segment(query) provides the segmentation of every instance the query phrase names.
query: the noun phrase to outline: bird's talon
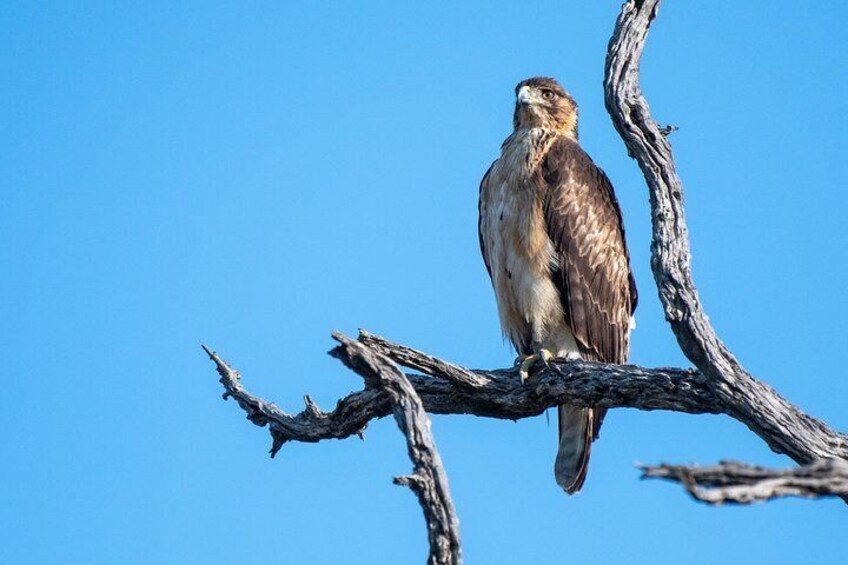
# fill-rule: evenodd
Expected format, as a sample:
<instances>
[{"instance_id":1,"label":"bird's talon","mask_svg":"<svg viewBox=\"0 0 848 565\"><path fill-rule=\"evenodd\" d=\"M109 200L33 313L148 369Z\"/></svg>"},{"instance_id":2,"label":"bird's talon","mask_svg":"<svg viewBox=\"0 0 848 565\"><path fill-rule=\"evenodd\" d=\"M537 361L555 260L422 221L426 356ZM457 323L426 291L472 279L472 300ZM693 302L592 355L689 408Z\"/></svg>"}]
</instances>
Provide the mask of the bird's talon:
<instances>
[{"instance_id":1,"label":"bird's talon","mask_svg":"<svg viewBox=\"0 0 848 565\"><path fill-rule=\"evenodd\" d=\"M530 371L533 366L538 359L538 356L535 354L524 356L520 361L519 370L519 376L522 384L525 384L528 379L530 375Z\"/></svg>"},{"instance_id":2,"label":"bird's talon","mask_svg":"<svg viewBox=\"0 0 848 565\"><path fill-rule=\"evenodd\" d=\"M549 360L554 358L554 355L549 351L545 349L541 349L536 353L520 358L516 361L520 361L519 374L522 384L526 382L530 375L531 369L535 366L537 362L542 361L546 367L549 366Z\"/></svg>"}]
</instances>

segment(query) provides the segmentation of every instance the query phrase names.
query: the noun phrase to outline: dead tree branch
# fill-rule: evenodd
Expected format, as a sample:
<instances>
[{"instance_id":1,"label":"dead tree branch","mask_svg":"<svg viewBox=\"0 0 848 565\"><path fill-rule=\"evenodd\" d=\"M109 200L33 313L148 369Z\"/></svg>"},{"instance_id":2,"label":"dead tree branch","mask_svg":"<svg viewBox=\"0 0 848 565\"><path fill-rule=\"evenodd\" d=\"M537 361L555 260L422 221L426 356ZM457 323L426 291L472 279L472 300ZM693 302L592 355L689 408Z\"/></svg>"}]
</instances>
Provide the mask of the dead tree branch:
<instances>
[{"instance_id":1,"label":"dead tree branch","mask_svg":"<svg viewBox=\"0 0 848 565\"><path fill-rule=\"evenodd\" d=\"M704 311L691 274L691 257L683 204L683 185L676 171L670 144L652 116L639 84L639 64L649 28L656 16L660 0L629 0L623 6L608 48L604 86L606 107L631 156L638 162L649 188L653 230L651 266L667 319L683 352L705 377L708 386L727 414L743 423L768 443L774 451L787 455L802 465L824 458L848 459L848 436L836 432L821 421L804 413L765 384L752 377L717 336Z\"/></svg>"},{"instance_id":2,"label":"dead tree branch","mask_svg":"<svg viewBox=\"0 0 848 565\"><path fill-rule=\"evenodd\" d=\"M405 346L394 343L362 330L357 342L335 333L334 338L344 345L333 349L330 353L358 372L365 370L350 361L352 347L362 357L366 353L412 368L427 371L428 377L410 373L404 378L413 386L426 412L445 414L467 414L513 420L539 415L547 408L566 402L581 406L626 407L648 410L665 410L696 414L707 413L733 415L710 390L705 377L696 371L670 368L648 369L636 366L622 366L580 361L552 360L547 367L541 366L528 383L522 384L516 370L480 371L467 369ZM204 346L206 351L215 363L225 390L224 398L233 397L246 413L249 420L260 426L268 426L272 437L272 457L287 441L314 442L326 439L340 439L362 434L370 421L391 414L394 406L390 393L367 380L365 390L352 393L338 402L334 411L323 412L306 396L306 409L292 416L245 390L241 384L239 374L216 354ZM684 478L705 476L701 470L706 468L665 465L646 469L646 476L680 477L681 481L700 500L719 502L718 497L747 496L743 489L731 489L729 494L703 491L702 486L718 486L708 482L686 482ZM786 496L797 483L791 483L767 490L768 484L756 487L755 494L760 496L767 492L775 496ZM845 469L826 461L814 463L820 477L828 469ZM832 491L819 494L840 495L839 486L843 474L837 474L829 484ZM762 473L773 473L777 476L785 472L762 469ZM484 383L472 389L467 388L470 382Z\"/></svg>"},{"instance_id":3,"label":"dead tree branch","mask_svg":"<svg viewBox=\"0 0 848 565\"><path fill-rule=\"evenodd\" d=\"M516 370L472 371L362 331L359 343L403 366L420 369L426 367L429 376L413 374L406 375L420 397L427 412L441 414L466 414L512 420L535 416L566 401L575 405L613 408L626 407L648 410L666 410L696 414L721 412L721 408L710 391L703 376L692 370L668 368L649 369L636 366L622 366L583 361L552 360L547 367L542 366L526 384L522 384ZM223 397L235 399L250 421L259 426L268 426L272 437L272 457L288 441L315 442L326 439L341 439L363 433L370 421L391 414L391 404L385 391L371 387L352 393L338 401L334 410L327 412L321 410L306 396L306 408L298 414L289 414L246 390L241 384L239 373L213 351L204 346L206 352L215 364L225 391ZM464 385L472 376L486 383L471 391ZM461 381L456 378L457 372L467 375ZM336 340L347 339L337 334Z\"/></svg>"},{"instance_id":4,"label":"dead tree branch","mask_svg":"<svg viewBox=\"0 0 848 565\"><path fill-rule=\"evenodd\" d=\"M390 359L358 342L337 334L334 338L342 344L330 353L364 378L367 387L378 388L385 392L390 400L397 425L406 437L408 452L414 466L412 475L394 478L394 483L410 487L415 493L423 510L427 525L430 548L428 563L432 565L460 565L462 561L458 520L450 494L447 477L431 431L430 420L414 388L406 377Z\"/></svg>"},{"instance_id":5,"label":"dead tree branch","mask_svg":"<svg viewBox=\"0 0 848 565\"><path fill-rule=\"evenodd\" d=\"M764 501L780 497L793 496L811 498L848 495L848 461L829 459L785 470L775 470L733 462L722 462L716 466L705 467L672 465L642 466L643 478L661 478L681 483L691 496L697 500L715 505L728 503L745 504Z\"/></svg>"}]
</instances>

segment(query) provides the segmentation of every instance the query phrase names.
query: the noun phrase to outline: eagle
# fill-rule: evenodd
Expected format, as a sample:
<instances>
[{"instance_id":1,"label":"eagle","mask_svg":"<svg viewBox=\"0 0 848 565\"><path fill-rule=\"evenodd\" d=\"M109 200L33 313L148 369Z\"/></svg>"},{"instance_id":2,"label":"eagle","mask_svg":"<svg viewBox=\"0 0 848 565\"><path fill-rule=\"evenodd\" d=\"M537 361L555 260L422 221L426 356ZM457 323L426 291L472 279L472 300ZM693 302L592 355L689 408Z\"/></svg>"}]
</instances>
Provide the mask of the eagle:
<instances>
[{"instance_id":1,"label":"eagle","mask_svg":"<svg viewBox=\"0 0 848 565\"><path fill-rule=\"evenodd\" d=\"M634 313L637 303L637 291L631 270L621 211L610 180L578 144L578 110L573 97L552 78L534 77L517 84L512 132L501 145L501 155L490 167L481 181L479 195L479 240L484 262L493 286L502 331L517 351L522 383L536 363L554 358L579 359L621 364L627 361ZM569 495L579 491L585 480L593 440L597 439L606 409L565 405L558 406L559 445L554 467L556 481Z\"/></svg>"}]
</instances>

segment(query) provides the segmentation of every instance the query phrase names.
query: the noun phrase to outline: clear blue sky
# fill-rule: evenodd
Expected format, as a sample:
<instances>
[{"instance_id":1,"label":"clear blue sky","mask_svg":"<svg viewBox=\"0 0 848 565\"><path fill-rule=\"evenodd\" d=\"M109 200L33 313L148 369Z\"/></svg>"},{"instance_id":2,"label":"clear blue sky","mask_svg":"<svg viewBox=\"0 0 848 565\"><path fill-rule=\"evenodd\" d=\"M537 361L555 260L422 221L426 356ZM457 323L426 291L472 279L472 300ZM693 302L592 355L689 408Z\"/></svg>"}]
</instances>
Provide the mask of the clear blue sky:
<instances>
[{"instance_id":1,"label":"clear blue sky","mask_svg":"<svg viewBox=\"0 0 848 565\"><path fill-rule=\"evenodd\" d=\"M491 288L479 255L476 230L477 184L511 127L513 86L538 73L558 77L581 104L581 143L613 180L622 203L641 298L631 359L643 365L686 365L662 317L649 269L649 219L646 187L602 108L603 58L620 2L495 2L427 4L388 1L360 3L33 3L5 2L0 11L0 177L3 217L0 223L0 335L5 391L0 400L0 563L417 563L426 553L423 520L414 496L390 481L410 468L399 432L390 420L374 422L364 440L288 445L271 461L268 433L246 421L234 402L223 402L213 368L198 345L208 343L243 372L246 387L296 412L307 392L325 409L360 385L359 378L325 355L333 329L353 334L359 326L455 361L477 367L506 367L514 357L500 335ZM680 125L672 140L686 190L696 281L717 330L748 368L806 410L848 431L845 322L848 92L847 3L679 2L665 4L648 42L642 82L658 121ZM460 518L468 563L593 563L838 562L848 515L842 502L788 500L747 508L711 508L693 503L673 484L639 481L633 462L713 462L726 457L779 467L792 464L728 418L616 410L609 414L584 493L567 499L552 480L556 429L541 417L516 423L465 417L433 418Z\"/></svg>"}]
</instances>

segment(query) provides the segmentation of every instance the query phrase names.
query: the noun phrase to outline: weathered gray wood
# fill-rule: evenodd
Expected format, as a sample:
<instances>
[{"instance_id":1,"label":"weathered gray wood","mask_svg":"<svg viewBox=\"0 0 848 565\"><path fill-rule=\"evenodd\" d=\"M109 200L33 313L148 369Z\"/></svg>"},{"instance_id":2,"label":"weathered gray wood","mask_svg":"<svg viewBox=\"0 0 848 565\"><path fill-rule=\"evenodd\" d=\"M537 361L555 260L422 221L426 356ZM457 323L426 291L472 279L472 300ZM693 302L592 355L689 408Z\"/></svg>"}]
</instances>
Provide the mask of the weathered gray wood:
<instances>
[{"instance_id":1,"label":"weathered gray wood","mask_svg":"<svg viewBox=\"0 0 848 565\"><path fill-rule=\"evenodd\" d=\"M541 366L526 384L522 384L515 368L496 371L476 371L460 368L465 373L476 375L484 384L472 390L458 384L453 377L457 366L367 333L360 343L402 365L416 367L429 366L430 376L406 375L429 413L464 414L514 420L540 415L546 409L567 402L577 405L612 408L627 407L645 410L668 410L689 413L720 413L721 407L708 388L702 375L692 370L668 368L648 369L636 366L621 366L582 361L552 360L547 367ZM298 414L289 414L244 389L238 372L214 352L204 346L206 352L214 362L225 390L224 397L235 399L250 421L260 426L268 426L273 439L272 456L288 441L315 442L326 439L341 439L363 433L370 420L391 414L391 404L385 392L375 387L352 393L338 401L334 410L327 412L320 410L309 397L305 398L307 407ZM454 367L450 372L442 372L440 367Z\"/></svg>"},{"instance_id":2,"label":"weathered gray wood","mask_svg":"<svg viewBox=\"0 0 848 565\"><path fill-rule=\"evenodd\" d=\"M580 406L627 407L648 410L667 410L688 413L721 413L735 417L710 390L705 377L696 371L670 368L648 369L636 366L622 366L580 361L552 360L547 367L540 365L528 383L522 384L515 368L492 371L470 370L363 331L358 343L335 333L334 338L345 344L357 343L366 350L404 366L427 370L428 376L409 374L404 377L415 390L427 412L445 414L465 414L514 420L539 415L547 408L567 402ZM240 382L240 375L214 352L203 346L216 365L227 398L232 397L246 413L249 420L260 426L268 426L272 436L272 457L286 441L315 442L327 439L341 439L362 434L370 421L392 414L392 402L387 392L372 384L339 400L334 411L324 412L309 397L305 397L306 408L294 416L244 390ZM735 495L739 498L746 496L744 491L733 491L729 494L703 494L704 499ZM349 353L337 346L331 354L347 362ZM478 377L482 385L469 388L468 383L477 380L470 377ZM774 489L775 496L785 496L786 489ZM682 474L688 467L661 466L667 469L679 469ZM466 375L458 380L456 374Z\"/></svg>"},{"instance_id":3,"label":"weathered gray wood","mask_svg":"<svg viewBox=\"0 0 848 565\"><path fill-rule=\"evenodd\" d=\"M706 467L673 465L643 466L643 478L661 478L681 483L690 495L697 500L715 505L728 503L745 504L790 496L812 498L842 496L848 495L848 462L836 459L826 459L802 466L784 470L775 470L733 462L722 462L718 465Z\"/></svg>"},{"instance_id":4,"label":"weathered gray wood","mask_svg":"<svg viewBox=\"0 0 848 565\"><path fill-rule=\"evenodd\" d=\"M639 86L639 64L649 28L656 16L660 0L628 0L622 7L608 50L604 85L606 107L631 156L637 160L649 187L653 230L651 267L667 319L684 354L701 371L723 412L745 424L776 452L786 454L802 465L823 458L848 459L848 436L838 433L821 421L804 413L765 384L752 377L719 339L702 308L690 269L691 257L683 204L683 186L676 171L670 144L651 116L649 106Z\"/></svg>"},{"instance_id":5,"label":"weathered gray wood","mask_svg":"<svg viewBox=\"0 0 848 565\"><path fill-rule=\"evenodd\" d=\"M346 365L364 378L367 386L384 391L389 397L397 425L405 436L409 455L414 467L412 475L394 478L396 484L408 486L418 497L427 525L430 548L428 563L432 565L458 565L462 563L459 524L451 497L446 473L432 434L430 420L414 388L407 378L388 357L360 343L338 334L334 337L342 344L331 352Z\"/></svg>"}]
</instances>

